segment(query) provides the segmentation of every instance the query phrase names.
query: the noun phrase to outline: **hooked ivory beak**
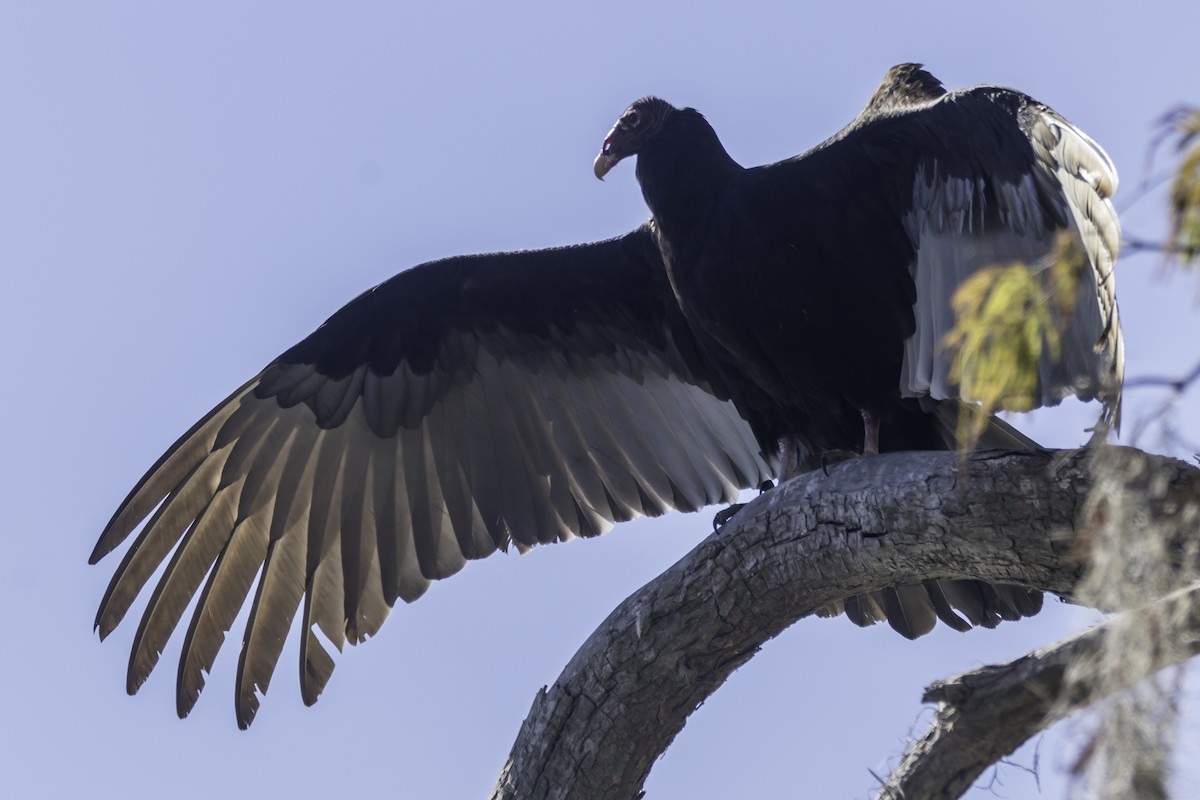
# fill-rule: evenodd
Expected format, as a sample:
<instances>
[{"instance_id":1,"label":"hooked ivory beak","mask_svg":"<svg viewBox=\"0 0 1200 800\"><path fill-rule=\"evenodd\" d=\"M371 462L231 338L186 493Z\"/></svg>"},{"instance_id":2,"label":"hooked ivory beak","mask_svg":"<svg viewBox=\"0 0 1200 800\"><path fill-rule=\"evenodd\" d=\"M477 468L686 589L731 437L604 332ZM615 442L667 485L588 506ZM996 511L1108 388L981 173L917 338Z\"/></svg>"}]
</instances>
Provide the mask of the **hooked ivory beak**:
<instances>
[{"instance_id":1,"label":"hooked ivory beak","mask_svg":"<svg viewBox=\"0 0 1200 800\"><path fill-rule=\"evenodd\" d=\"M614 151L611 136L605 138L600 152L594 162L593 168L595 176L600 180L622 159Z\"/></svg>"}]
</instances>

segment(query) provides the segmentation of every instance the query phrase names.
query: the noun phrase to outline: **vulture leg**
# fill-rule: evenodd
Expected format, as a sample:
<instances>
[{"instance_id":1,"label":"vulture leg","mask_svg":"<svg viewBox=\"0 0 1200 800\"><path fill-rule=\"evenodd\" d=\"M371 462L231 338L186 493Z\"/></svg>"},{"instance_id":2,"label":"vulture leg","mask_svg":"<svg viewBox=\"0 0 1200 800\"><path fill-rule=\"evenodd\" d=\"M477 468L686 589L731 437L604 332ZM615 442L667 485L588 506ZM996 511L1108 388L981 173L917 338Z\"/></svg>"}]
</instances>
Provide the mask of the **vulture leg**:
<instances>
[{"instance_id":1,"label":"vulture leg","mask_svg":"<svg viewBox=\"0 0 1200 800\"><path fill-rule=\"evenodd\" d=\"M775 483L764 481L758 486L759 494L763 494L787 480L798 475L803 471L801 467L800 446L797 440L790 436L784 436L779 439L780 462ZM745 503L734 503L714 515L713 524L713 529L718 530L727 523L744 507Z\"/></svg>"},{"instance_id":2,"label":"vulture leg","mask_svg":"<svg viewBox=\"0 0 1200 800\"><path fill-rule=\"evenodd\" d=\"M879 455L879 442L880 420L879 416L875 412L862 408L861 413L864 423L865 434L863 450L863 455Z\"/></svg>"},{"instance_id":3,"label":"vulture leg","mask_svg":"<svg viewBox=\"0 0 1200 800\"><path fill-rule=\"evenodd\" d=\"M782 436L779 441L780 462L777 472L777 483L781 484L786 481L800 474L799 444L793 436Z\"/></svg>"}]
</instances>

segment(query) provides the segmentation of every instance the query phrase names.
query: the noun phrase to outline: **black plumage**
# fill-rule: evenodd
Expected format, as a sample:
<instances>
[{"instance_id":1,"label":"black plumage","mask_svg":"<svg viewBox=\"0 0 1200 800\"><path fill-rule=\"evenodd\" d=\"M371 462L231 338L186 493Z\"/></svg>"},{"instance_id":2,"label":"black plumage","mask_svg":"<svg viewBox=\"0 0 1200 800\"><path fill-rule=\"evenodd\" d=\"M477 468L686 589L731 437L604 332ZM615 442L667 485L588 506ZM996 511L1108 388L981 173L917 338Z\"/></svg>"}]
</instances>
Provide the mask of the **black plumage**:
<instances>
[{"instance_id":1,"label":"black plumage","mask_svg":"<svg viewBox=\"0 0 1200 800\"><path fill-rule=\"evenodd\" d=\"M171 447L118 508L91 555L94 563L138 530L101 603L96 623L102 638L115 628L157 568L167 561L135 635L127 682L131 693L145 680L196 591L202 592L186 634L177 681L178 712L189 712L237 611L255 589L238 667L236 709L240 726L252 721L297 610L302 614L301 681L305 702L315 702L334 667L313 626L338 647L374 635L396 599L415 600L431 583L496 550L600 534L614 521L725 502L776 474L782 452L798 454L785 471L814 466L827 450L872 449L871 424L878 423L878 450L946 447L962 404L939 348L950 294L969 274L1002 258L1044 266L1057 231L1075 231L1090 262L1059 362L1043 365L1040 402L1100 397L1115 418L1123 361L1110 269L1116 253L1115 172L1099 147L1049 109L1012 90L985 87L947 94L927 72L907 64L890 72L862 116L806 155L750 171L735 164L701 115L652 98L637 102L619 119L596 162L597 176L633 154L652 221L618 239L567 248L452 258L415 267L359 296L229 397ZM966 580L944 580L846 599L845 612L861 625L885 618L909 637L928 631L936 617L959 629L1037 612L1040 594ZM981 444L1027 447L1033 443L994 419Z\"/></svg>"}]
</instances>

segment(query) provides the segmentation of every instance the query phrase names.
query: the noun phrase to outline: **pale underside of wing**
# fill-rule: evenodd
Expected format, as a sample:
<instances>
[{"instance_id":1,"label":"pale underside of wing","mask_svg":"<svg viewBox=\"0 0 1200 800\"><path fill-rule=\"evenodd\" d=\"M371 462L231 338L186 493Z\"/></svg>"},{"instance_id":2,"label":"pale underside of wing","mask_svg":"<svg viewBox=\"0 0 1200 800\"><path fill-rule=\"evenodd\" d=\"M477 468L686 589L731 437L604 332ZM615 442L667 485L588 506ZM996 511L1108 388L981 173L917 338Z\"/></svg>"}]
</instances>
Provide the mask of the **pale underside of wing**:
<instances>
[{"instance_id":1,"label":"pale underside of wing","mask_svg":"<svg viewBox=\"0 0 1200 800\"><path fill-rule=\"evenodd\" d=\"M1058 236L1065 231L1082 247L1089 268L1082 270L1073 305L1065 316L1050 302L1055 324L1063 329L1061 357L1055 360L1045 347L1039 365L1040 405L1055 405L1068 396L1105 401L1106 415L1115 424L1119 419L1119 398L1124 366L1123 346L1116 303L1113 269L1119 248L1120 226L1110 199L1118 183L1112 162L1094 141L1050 110L1040 107L1030 115L1028 136L1036 160L1019 179L965 177L931 159L918 167L906 228L917 250L912 269L917 288L916 333L907 341L900 386L902 394L909 397L958 398L962 392L950 379L952 355L943 343L956 322L950 301L959 287L982 268L1024 263L1040 283L1047 297L1054 297L1056 274L1051 268L1062 251Z\"/></svg>"},{"instance_id":2,"label":"pale underside of wing","mask_svg":"<svg viewBox=\"0 0 1200 800\"><path fill-rule=\"evenodd\" d=\"M316 701L334 665L316 630L337 648L375 635L395 599L416 600L430 584L511 543L519 548L602 533L615 521L734 500L739 489L757 485L772 474L751 431L732 405L674 374L669 356L648 350L619 350L610 358L590 360L567 353L545 352L540 358L516 359L497 354L480 339L469 367L425 381L402 366L393 376L377 376L365 366L336 381L317 375L309 365L273 366L229 398L174 447L129 497L98 543L95 558L114 548L150 515L115 574L96 619L102 638L118 624L156 570L167 560L135 635L127 682L131 694L145 681L195 594L200 593L183 646L177 682L178 712L191 711L224 638L252 588L254 597L239 659L236 702L239 725L248 725L268 684L297 611L301 611L301 689L306 703ZM341 423L321 428L301 396L318 397L324 417Z\"/></svg>"}]
</instances>

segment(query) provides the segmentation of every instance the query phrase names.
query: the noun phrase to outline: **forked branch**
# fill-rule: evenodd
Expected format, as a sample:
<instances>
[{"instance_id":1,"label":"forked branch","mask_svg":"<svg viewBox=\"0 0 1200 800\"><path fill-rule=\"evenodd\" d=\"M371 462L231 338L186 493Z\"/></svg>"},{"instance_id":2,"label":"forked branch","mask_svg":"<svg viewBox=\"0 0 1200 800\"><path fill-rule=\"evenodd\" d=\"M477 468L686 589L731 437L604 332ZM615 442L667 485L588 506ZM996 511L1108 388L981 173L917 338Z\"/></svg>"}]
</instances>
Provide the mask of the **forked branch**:
<instances>
[{"instance_id":1,"label":"forked branch","mask_svg":"<svg viewBox=\"0 0 1200 800\"><path fill-rule=\"evenodd\" d=\"M1092 532L1105 520L1079 517L1096 477L1088 451L989 452L962 459L952 453L904 453L856 459L822 472L802 476L753 501L734 520L620 605L583 645L552 686L539 692L493 791L492 798L636 798L655 760L670 744L690 713L768 640L799 619L832 602L852 594L934 578L958 577L1021 585L1070 597L1078 582ZM1123 491L1145 507L1152 523L1184 553L1183 541L1196 535L1195 508L1200 502L1200 470L1176 460L1120 447L1112 452L1126 478ZM1103 516L1104 503L1087 506L1091 517Z\"/></svg>"}]
</instances>

